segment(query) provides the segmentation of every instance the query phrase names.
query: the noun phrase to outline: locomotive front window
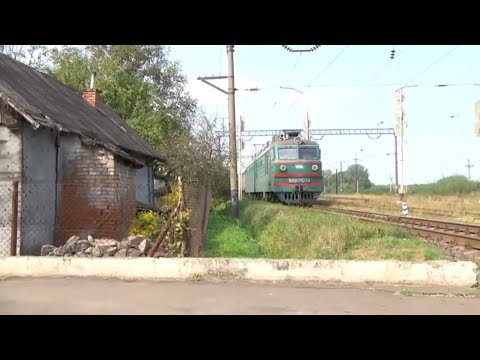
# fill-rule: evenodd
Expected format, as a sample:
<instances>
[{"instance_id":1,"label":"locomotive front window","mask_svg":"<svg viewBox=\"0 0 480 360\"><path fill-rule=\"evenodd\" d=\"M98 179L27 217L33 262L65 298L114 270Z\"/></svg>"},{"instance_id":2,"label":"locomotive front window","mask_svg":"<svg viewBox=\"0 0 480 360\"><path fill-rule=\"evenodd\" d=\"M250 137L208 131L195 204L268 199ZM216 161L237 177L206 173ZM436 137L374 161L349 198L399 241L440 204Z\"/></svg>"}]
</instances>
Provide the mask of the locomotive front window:
<instances>
[{"instance_id":1,"label":"locomotive front window","mask_svg":"<svg viewBox=\"0 0 480 360\"><path fill-rule=\"evenodd\" d=\"M313 160L318 159L318 155L317 148L315 147L299 147L299 159L306 160Z\"/></svg>"},{"instance_id":2,"label":"locomotive front window","mask_svg":"<svg viewBox=\"0 0 480 360\"><path fill-rule=\"evenodd\" d=\"M278 148L278 158L282 160L294 160L298 159L298 151L297 147L281 147L283 148Z\"/></svg>"}]
</instances>

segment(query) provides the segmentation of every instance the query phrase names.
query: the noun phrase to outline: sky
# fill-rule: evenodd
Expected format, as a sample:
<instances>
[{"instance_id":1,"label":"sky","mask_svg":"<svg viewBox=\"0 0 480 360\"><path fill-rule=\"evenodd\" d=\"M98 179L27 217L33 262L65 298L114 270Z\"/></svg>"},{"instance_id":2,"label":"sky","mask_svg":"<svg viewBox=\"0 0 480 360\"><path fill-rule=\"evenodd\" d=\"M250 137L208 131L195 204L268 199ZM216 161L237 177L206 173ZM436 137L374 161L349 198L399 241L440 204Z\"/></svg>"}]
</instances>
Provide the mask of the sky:
<instances>
[{"instance_id":1,"label":"sky","mask_svg":"<svg viewBox=\"0 0 480 360\"><path fill-rule=\"evenodd\" d=\"M303 128L307 112L313 129L393 128L395 124L395 91L406 84L418 86L403 88L406 129L404 153L405 180L406 184L435 182L442 177L457 174L468 176L467 159L474 165L470 169L472 180L480 180L480 137L475 137L475 104L480 98L480 46L434 45L323 45L311 52L290 52L280 45L239 45L234 48L234 66L236 119L245 118L245 130L279 130L287 128ZM355 163L355 159L368 169L371 181L376 184L388 184L395 179L394 135L383 135L378 138L365 135L315 136L322 151L323 169L339 170ZM169 59L179 61L183 73L188 77L188 91L209 116L220 118L228 125L228 100L226 95L198 80L199 76L227 75L227 54L225 45L179 45L170 47ZM244 156L253 155L256 144L264 144L270 137L247 138ZM227 80L211 80L216 85L227 90ZM287 45L293 50L307 49L312 46ZM390 59L392 48L395 52L394 60ZM243 159L244 166L248 165L249 159ZM451 84L443 88L433 85ZM254 92L245 89L260 88Z\"/></svg>"}]
</instances>

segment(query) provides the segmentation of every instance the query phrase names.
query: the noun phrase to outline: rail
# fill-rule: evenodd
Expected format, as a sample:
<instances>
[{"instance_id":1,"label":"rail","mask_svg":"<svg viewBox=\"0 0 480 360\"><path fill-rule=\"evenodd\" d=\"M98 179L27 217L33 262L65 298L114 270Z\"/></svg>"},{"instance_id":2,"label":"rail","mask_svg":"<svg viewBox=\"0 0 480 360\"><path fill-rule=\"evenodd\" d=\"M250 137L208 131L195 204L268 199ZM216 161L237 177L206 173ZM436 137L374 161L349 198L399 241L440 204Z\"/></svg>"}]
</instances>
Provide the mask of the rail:
<instances>
[{"instance_id":1,"label":"rail","mask_svg":"<svg viewBox=\"0 0 480 360\"><path fill-rule=\"evenodd\" d=\"M401 208L399 206L384 204L386 203L378 203L372 199L367 199L348 197L338 197L328 196L318 200L321 202L326 202L339 204L344 205L347 203L353 207L362 207L357 205L360 201L369 205L367 206L373 206L378 209L389 211L397 211ZM443 209L425 208L413 206L409 206L409 210L411 214L413 213L434 215L448 217L454 217L467 216L472 218L480 220L480 212L474 212L462 210L454 209Z\"/></svg>"},{"instance_id":2,"label":"rail","mask_svg":"<svg viewBox=\"0 0 480 360\"><path fill-rule=\"evenodd\" d=\"M429 239L470 247L476 249L480 249L480 225L474 224L421 218L415 217L408 217L349 209L334 208L325 206L315 205L312 209L326 212L339 213L344 214L357 219L362 220L387 223L405 228L411 233Z\"/></svg>"}]
</instances>

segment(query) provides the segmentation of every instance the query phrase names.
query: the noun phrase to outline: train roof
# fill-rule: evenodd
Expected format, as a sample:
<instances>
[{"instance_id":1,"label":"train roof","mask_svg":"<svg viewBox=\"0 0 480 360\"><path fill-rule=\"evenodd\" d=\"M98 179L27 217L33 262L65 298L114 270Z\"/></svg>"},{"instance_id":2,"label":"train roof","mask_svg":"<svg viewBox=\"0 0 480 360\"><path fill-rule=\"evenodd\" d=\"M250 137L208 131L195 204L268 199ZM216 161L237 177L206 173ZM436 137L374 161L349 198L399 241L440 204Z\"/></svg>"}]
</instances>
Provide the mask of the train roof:
<instances>
[{"instance_id":1,"label":"train roof","mask_svg":"<svg viewBox=\"0 0 480 360\"><path fill-rule=\"evenodd\" d=\"M302 138L302 142L299 144L298 144L293 140L295 139L280 140L278 139L271 143L271 145L318 145L318 143L317 142L308 140L303 140Z\"/></svg>"}]
</instances>

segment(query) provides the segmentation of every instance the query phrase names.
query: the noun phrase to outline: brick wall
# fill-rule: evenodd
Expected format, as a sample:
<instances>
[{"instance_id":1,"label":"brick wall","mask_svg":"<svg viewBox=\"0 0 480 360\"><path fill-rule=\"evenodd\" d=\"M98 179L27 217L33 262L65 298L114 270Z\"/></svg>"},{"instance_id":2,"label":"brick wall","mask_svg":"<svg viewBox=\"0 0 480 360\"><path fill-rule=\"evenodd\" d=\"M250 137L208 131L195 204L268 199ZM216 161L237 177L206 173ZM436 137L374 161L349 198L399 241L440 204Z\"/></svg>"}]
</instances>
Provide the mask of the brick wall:
<instances>
[{"instance_id":1,"label":"brick wall","mask_svg":"<svg viewBox=\"0 0 480 360\"><path fill-rule=\"evenodd\" d=\"M96 146L87 146L81 143L80 138L73 136L61 137L59 149L60 175L59 184L57 226L55 244L62 244L72 235L86 236L91 235L96 238L113 238L120 239L126 237L132 220L135 216L136 207L134 178L135 174L135 169L127 164L104 148Z\"/></svg>"}]
</instances>

